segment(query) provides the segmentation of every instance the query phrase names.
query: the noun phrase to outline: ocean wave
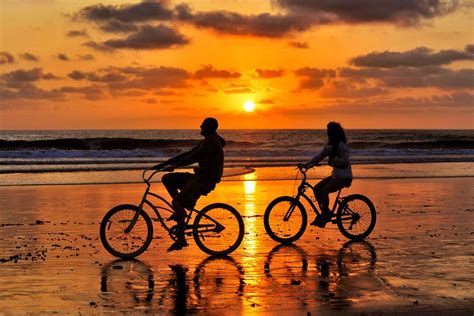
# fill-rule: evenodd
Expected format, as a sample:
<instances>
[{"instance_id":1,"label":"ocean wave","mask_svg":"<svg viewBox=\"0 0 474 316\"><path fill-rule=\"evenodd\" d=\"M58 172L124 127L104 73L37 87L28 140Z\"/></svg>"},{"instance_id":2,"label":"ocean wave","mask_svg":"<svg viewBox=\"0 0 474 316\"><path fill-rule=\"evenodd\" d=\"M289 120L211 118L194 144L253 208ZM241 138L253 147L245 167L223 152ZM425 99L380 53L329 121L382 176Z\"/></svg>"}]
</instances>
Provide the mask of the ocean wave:
<instances>
[{"instance_id":1,"label":"ocean wave","mask_svg":"<svg viewBox=\"0 0 474 316\"><path fill-rule=\"evenodd\" d=\"M32 140L0 140L0 150L25 150L29 149L40 150L56 149L61 150L123 150L146 149L166 149L185 148L194 146L199 143L200 139L146 139L124 138L62 138L58 139ZM257 143L242 141L228 141L227 144L234 146L241 146L243 147L260 145Z\"/></svg>"},{"instance_id":2,"label":"ocean wave","mask_svg":"<svg viewBox=\"0 0 474 316\"><path fill-rule=\"evenodd\" d=\"M474 149L474 140L468 139L463 140L463 139L448 140L444 140L422 141L393 141L389 142L371 141L359 141L351 142L348 144L351 149L377 149L381 148L386 149Z\"/></svg>"},{"instance_id":3,"label":"ocean wave","mask_svg":"<svg viewBox=\"0 0 474 316\"><path fill-rule=\"evenodd\" d=\"M18 160L8 164L4 161L0 161L0 174L23 173L72 172L114 171L139 170L144 170L161 161L155 160L141 161L141 160L107 161L95 160L97 161L53 161L45 161L39 162L35 160ZM351 159L352 165L381 165L405 163L422 163L445 162L474 162L474 155L467 156L451 155L440 155L438 156L400 156L378 157L370 157L356 156ZM225 167L229 168L244 167L248 168L263 167L288 166L295 166L300 162L306 161L308 157L284 157L286 158L244 159L238 159L234 158L226 159ZM325 161L321 165L326 166Z\"/></svg>"},{"instance_id":4,"label":"ocean wave","mask_svg":"<svg viewBox=\"0 0 474 316\"><path fill-rule=\"evenodd\" d=\"M34 151L41 157L43 151L51 156L55 154L66 156L74 155L74 151L85 151L90 152L97 156L103 156L97 151L137 151L133 153L125 153L125 156L132 154L136 156L150 155L155 156L154 152L171 155L196 145L201 140L197 139L150 139L128 138L60 138L56 139L26 140L10 140L0 139L0 156L5 152L17 151L18 157L24 156L29 150ZM399 149L418 149L422 150L429 149L474 149L474 139L467 137L463 137L456 139L445 138L441 137L437 139L408 141L404 140L391 140L355 141L349 142L349 147L356 150ZM286 140L265 142L260 141L234 140L228 140L226 149L235 152L244 152L253 156L272 155L283 156L293 152L308 154L317 150L324 144L317 142L310 142L302 140L298 142ZM69 151L70 155L60 151ZM80 156L80 152L75 153Z\"/></svg>"}]
</instances>

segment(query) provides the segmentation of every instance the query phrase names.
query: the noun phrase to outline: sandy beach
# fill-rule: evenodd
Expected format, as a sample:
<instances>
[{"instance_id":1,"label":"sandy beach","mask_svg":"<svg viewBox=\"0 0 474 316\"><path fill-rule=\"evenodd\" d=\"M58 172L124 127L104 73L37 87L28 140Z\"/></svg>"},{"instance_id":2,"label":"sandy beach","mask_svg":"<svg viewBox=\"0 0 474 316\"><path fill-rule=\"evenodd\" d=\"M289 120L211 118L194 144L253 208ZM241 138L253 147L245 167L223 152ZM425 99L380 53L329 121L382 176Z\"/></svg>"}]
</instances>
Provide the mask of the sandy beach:
<instances>
[{"instance_id":1,"label":"sandy beach","mask_svg":"<svg viewBox=\"0 0 474 316\"><path fill-rule=\"evenodd\" d=\"M144 184L11 186L0 187L0 205L2 212L0 223L0 315L40 313L103 314L113 313L124 314L154 313L165 314L201 313L214 315L259 313L266 314L362 314L387 315L405 313L427 315L437 314L472 315L474 311L474 275L471 268L474 264L473 195L474 177L459 178L429 178L358 180L344 194L361 193L370 197L376 206L378 218L375 230L365 242L349 243L332 224L322 229L309 226L301 239L291 246L280 246L268 237L263 228L263 213L268 203L277 196L292 194L294 180L264 181L254 180L222 182L214 192L199 201L198 208L216 201L229 203L238 209L244 218L246 233L240 248L227 258L212 258L200 251L191 239L189 247L181 252L165 253L171 241L156 222L153 242L148 250L134 261L117 260L104 250L98 238L100 221L107 210L120 203L138 203L144 188ZM157 193L164 193L161 184L155 184Z\"/></svg>"}]
</instances>

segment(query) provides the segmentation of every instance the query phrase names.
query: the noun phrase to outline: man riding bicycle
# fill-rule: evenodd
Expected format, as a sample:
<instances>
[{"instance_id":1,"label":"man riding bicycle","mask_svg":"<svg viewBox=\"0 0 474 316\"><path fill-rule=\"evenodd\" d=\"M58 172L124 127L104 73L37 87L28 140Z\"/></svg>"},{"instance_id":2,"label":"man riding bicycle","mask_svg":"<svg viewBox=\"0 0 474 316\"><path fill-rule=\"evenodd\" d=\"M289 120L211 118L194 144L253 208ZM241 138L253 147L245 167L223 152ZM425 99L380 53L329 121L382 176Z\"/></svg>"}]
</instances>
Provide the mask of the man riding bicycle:
<instances>
[{"instance_id":1,"label":"man riding bicycle","mask_svg":"<svg viewBox=\"0 0 474 316\"><path fill-rule=\"evenodd\" d=\"M172 204L175 212L169 219L177 221L177 239L168 249L168 251L180 250L188 245L185 239L184 231L185 227L185 218L187 214L185 209L193 209L200 196L206 195L215 189L216 184L220 182L223 173L224 153L225 140L217 134L218 122L215 118L206 118L201 125L201 135L205 137L197 146L192 149L153 167L165 171L172 171L178 167L186 166L197 162L199 166L194 168L194 174L185 172L178 172L165 174L162 178L162 182L172 198Z\"/></svg>"}]
</instances>

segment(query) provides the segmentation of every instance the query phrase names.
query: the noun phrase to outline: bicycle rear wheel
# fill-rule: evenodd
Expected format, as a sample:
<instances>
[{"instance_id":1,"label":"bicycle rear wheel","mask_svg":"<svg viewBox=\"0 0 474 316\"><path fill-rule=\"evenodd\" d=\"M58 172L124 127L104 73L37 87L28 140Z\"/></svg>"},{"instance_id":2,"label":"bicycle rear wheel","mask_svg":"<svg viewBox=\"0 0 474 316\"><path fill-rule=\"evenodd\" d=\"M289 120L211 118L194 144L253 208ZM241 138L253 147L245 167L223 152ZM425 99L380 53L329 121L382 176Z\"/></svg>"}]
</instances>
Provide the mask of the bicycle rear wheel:
<instances>
[{"instance_id":1,"label":"bicycle rear wheel","mask_svg":"<svg viewBox=\"0 0 474 316\"><path fill-rule=\"evenodd\" d=\"M342 234L346 237L352 240L359 240L368 236L374 229L376 221L376 211L374 206L370 199L363 195L357 194L345 197L337 212L337 225Z\"/></svg>"},{"instance_id":2,"label":"bicycle rear wheel","mask_svg":"<svg viewBox=\"0 0 474 316\"><path fill-rule=\"evenodd\" d=\"M126 233L125 231L129 226L138 211L138 207L133 205L120 205L111 209L104 217L101 223L100 230L100 235L101 241L105 249L111 254L117 257L126 259L133 258L141 254L147 249L151 242L153 235L153 229L152 222L147 213L140 211L137 221L130 232Z\"/></svg>"},{"instance_id":3,"label":"bicycle rear wheel","mask_svg":"<svg viewBox=\"0 0 474 316\"><path fill-rule=\"evenodd\" d=\"M229 205L221 203L215 203L207 206L198 213L194 222L193 235L196 243L201 250L210 255L227 255L237 249L243 240L244 232L244 224L241 216L236 209Z\"/></svg>"},{"instance_id":4,"label":"bicycle rear wheel","mask_svg":"<svg viewBox=\"0 0 474 316\"><path fill-rule=\"evenodd\" d=\"M299 239L303 234L307 225L307 215L303 205L292 197L286 196L282 196L272 201L267 207L264 216L264 222L265 230L272 239L278 242L285 244L291 243ZM289 215L288 213L291 208L291 212Z\"/></svg>"}]
</instances>

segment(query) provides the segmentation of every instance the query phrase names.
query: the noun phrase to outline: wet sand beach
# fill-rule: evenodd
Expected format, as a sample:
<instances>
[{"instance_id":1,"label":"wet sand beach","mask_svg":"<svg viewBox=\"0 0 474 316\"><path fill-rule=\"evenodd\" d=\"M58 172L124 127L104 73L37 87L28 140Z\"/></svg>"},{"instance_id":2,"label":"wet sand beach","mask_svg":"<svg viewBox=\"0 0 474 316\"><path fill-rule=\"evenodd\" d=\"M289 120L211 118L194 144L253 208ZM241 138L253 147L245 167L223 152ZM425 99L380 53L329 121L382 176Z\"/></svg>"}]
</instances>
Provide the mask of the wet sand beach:
<instances>
[{"instance_id":1,"label":"wet sand beach","mask_svg":"<svg viewBox=\"0 0 474 316\"><path fill-rule=\"evenodd\" d=\"M365 242L350 243L332 224L323 229L309 226L301 239L289 246L281 246L269 238L263 227L263 213L268 203L278 195L291 195L295 182L291 180L262 181L249 178L245 181L223 181L214 192L199 201L198 208L216 201L230 203L243 214L246 233L240 248L226 258L210 257L201 251L191 239L189 247L182 251L165 253L171 242L164 230L156 222L153 241L149 249L135 260L118 260L104 250L99 240L99 224L106 211L117 204L138 203L144 189L144 184L27 186L0 186L0 314L8 315L38 313L105 314L138 314L142 313L173 314L195 313L212 315L257 313L268 314L362 314L387 315L405 313L426 315L439 314L472 315L474 311L474 245L474 209L473 196L474 178L429 178L358 180L342 194L359 193L369 196L376 206L378 219L375 230ZM156 192L165 194L161 184L155 184Z\"/></svg>"}]
</instances>

